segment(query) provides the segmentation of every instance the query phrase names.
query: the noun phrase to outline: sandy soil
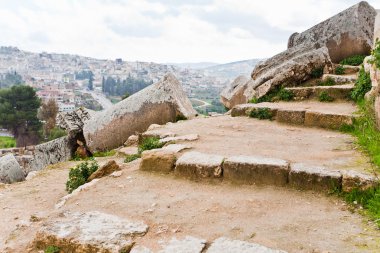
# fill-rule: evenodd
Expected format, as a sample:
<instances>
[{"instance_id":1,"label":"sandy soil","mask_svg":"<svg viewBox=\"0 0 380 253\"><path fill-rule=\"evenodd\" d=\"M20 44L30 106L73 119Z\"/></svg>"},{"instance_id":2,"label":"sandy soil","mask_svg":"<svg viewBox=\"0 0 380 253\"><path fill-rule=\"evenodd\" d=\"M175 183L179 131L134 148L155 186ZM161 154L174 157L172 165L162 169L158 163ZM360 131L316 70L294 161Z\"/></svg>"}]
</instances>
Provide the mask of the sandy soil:
<instances>
[{"instance_id":1,"label":"sandy soil","mask_svg":"<svg viewBox=\"0 0 380 253\"><path fill-rule=\"evenodd\" d=\"M25 252L26 246L38 229L45 221L59 217L60 212L71 211L99 211L135 220L143 221L149 225L149 233L144 237L137 240L137 244L156 250L160 248L160 242L167 241L173 237L180 238L189 235L205 239L209 241L222 236L259 243L269 247L282 249L291 252L380 252L380 232L368 221L358 214L350 212L345 204L337 198L311 192L301 192L284 188L230 185L222 182L196 182L175 178L171 175L163 175L144 173L138 170L139 160L123 166L123 175L118 178L105 177L95 185L71 199L59 210L54 210L54 206L66 193L64 189L69 169L74 163L70 162L57 165L50 169L44 171L32 180L8 186L0 191L0 252ZM33 214L42 220L33 222L28 221Z\"/></svg>"}]
</instances>

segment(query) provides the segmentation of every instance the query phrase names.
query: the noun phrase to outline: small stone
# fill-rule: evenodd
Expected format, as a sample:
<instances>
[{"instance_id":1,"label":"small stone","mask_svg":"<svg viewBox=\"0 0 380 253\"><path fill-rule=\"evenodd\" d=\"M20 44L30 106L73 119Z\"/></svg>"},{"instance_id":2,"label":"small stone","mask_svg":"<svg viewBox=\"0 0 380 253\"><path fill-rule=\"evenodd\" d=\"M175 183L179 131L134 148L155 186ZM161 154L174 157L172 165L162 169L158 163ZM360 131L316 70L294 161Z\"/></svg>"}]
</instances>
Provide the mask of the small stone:
<instances>
[{"instance_id":1,"label":"small stone","mask_svg":"<svg viewBox=\"0 0 380 253\"><path fill-rule=\"evenodd\" d=\"M116 171L119 171L120 169L119 165L113 160L111 160L97 170L90 176L88 180L89 182L94 179L103 177L111 174Z\"/></svg>"},{"instance_id":2,"label":"small stone","mask_svg":"<svg viewBox=\"0 0 380 253\"><path fill-rule=\"evenodd\" d=\"M121 171L117 171L113 172L110 176L110 177L114 177L115 178L119 177L124 173Z\"/></svg>"},{"instance_id":3,"label":"small stone","mask_svg":"<svg viewBox=\"0 0 380 253\"><path fill-rule=\"evenodd\" d=\"M136 146L138 145L139 141L139 136L137 135L133 135L129 136L127 140L124 144L125 147Z\"/></svg>"}]
</instances>

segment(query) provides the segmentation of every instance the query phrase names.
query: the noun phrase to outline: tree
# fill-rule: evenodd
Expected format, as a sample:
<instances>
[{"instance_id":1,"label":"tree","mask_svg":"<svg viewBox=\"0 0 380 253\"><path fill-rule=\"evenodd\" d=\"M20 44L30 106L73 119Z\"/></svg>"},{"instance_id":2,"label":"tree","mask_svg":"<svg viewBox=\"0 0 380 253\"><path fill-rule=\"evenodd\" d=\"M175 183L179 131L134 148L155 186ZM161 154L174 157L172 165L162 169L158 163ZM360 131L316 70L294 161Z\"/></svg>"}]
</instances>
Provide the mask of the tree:
<instances>
[{"instance_id":1,"label":"tree","mask_svg":"<svg viewBox=\"0 0 380 253\"><path fill-rule=\"evenodd\" d=\"M49 136L52 130L55 128L56 124L56 119L59 109L58 105L54 99L50 99L45 103L43 103L38 113L38 118L43 121L44 121L44 126L43 128L45 137Z\"/></svg>"},{"instance_id":2,"label":"tree","mask_svg":"<svg viewBox=\"0 0 380 253\"><path fill-rule=\"evenodd\" d=\"M89 78L88 87L89 90L94 90L93 82L94 80L92 73Z\"/></svg>"},{"instance_id":3,"label":"tree","mask_svg":"<svg viewBox=\"0 0 380 253\"><path fill-rule=\"evenodd\" d=\"M0 127L7 129L14 135L18 147L37 144L40 138L41 123L37 116L38 110L41 104L40 100L37 96L35 91L32 87L26 86L14 86L7 89L0 89Z\"/></svg>"}]
</instances>

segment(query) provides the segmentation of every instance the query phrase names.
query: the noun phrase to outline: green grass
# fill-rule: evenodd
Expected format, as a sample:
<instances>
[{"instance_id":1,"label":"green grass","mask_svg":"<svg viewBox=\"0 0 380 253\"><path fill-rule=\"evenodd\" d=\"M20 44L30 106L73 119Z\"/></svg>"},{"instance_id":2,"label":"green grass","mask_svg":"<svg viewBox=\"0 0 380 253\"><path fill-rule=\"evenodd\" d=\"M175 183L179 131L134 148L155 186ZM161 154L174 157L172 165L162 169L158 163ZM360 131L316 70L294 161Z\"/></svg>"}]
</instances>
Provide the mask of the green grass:
<instances>
[{"instance_id":1,"label":"green grass","mask_svg":"<svg viewBox=\"0 0 380 253\"><path fill-rule=\"evenodd\" d=\"M60 252L60 248L59 247L50 245L50 246L47 247L44 251L44 253L58 253Z\"/></svg>"},{"instance_id":2,"label":"green grass","mask_svg":"<svg viewBox=\"0 0 380 253\"><path fill-rule=\"evenodd\" d=\"M359 75L357 81L356 81L354 89L351 94L351 98L355 101L359 101L364 99L366 93L370 91L372 87L372 81L371 83L370 73L365 72L364 68L362 67L359 72Z\"/></svg>"},{"instance_id":3,"label":"green grass","mask_svg":"<svg viewBox=\"0 0 380 253\"><path fill-rule=\"evenodd\" d=\"M345 68L342 66L340 65L336 67L335 72L336 75L341 75L345 74Z\"/></svg>"},{"instance_id":4,"label":"green grass","mask_svg":"<svg viewBox=\"0 0 380 253\"><path fill-rule=\"evenodd\" d=\"M131 155L127 155L125 158L124 163L128 163L138 159L141 157L141 154L133 154Z\"/></svg>"},{"instance_id":5,"label":"green grass","mask_svg":"<svg viewBox=\"0 0 380 253\"><path fill-rule=\"evenodd\" d=\"M364 60L364 58L367 56L363 55L356 55L349 57L345 59L340 62L341 65L345 65L358 66L362 64Z\"/></svg>"},{"instance_id":6,"label":"green grass","mask_svg":"<svg viewBox=\"0 0 380 253\"><path fill-rule=\"evenodd\" d=\"M143 139L142 143L139 145L138 152L140 154L144 151L154 149L162 148L164 145L164 143L160 143L160 139L156 137L151 137Z\"/></svg>"},{"instance_id":7,"label":"green grass","mask_svg":"<svg viewBox=\"0 0 380 253\"><path fill-rule=\"evenodd\" d=\"M333 98L329 95L327 91L323 91L319 94L318 99L321 102L330 102L334 101L334 98Z\"/></svg>"},{"instance_id":8,"label":"green grass","mask_svg":"<svg viewBox=\"0 0 380 253\"><path fill-rule=\"evenodd\" d=\"M294 93L291 91L287 90L282 86L275 88L260 98L253 97L250 101L249 99L249 103L254 103L254 104L258 103L267 102L286 101L291 101L294 97Z\"/></svg>"},{"instance_id":9,"label":"green grass","mask_svg":"<svg viewBox=\"0 0 380 253\"><path fill-rule=\"evenodd\" d=\"M332 86L336 85L336 81L332 78L331 77L327 77L324 81L320 80L318 80L316 84L318 85L316 86Z\"/></svg>"},{"instance_id":10,"label":"green grass","mask_svg":"<svg viewBox=\"0 0 380 253\"><path fill-rule=\"evenodd\" d=\"M99 152L95 152L93 155L93 157L105 157L114 156L116 154L116 150L111 150L109 151Z\"/></svg>"},{"instance_id":11,"label":"green grass","mask_svg":"<svg viewBox=\"0 0 380 253\"><path fill-rule=\"evenodd\" d=\"M6 148L12 148L16 146L16 142L14 138L12 137L10 137L0 136L0 147L1 149Z\"/></svg>"},{"instance_id":12,"label":"green grass","mask_svg":"<svg viewBox=\"0 0 380 253\"><path fill-rule=\"evenodd\" d=\"M312 78L319 78L323 76L323 67L318 67L320 68L316 68L312 70L311 75Z\"/></svg>"},{"instance_id":13,"label":"green grass","mask_svg":"<svg viewBox=\"0 0 380 253\"><path fill-rule=\"evenodd\" d=\"M271 112L270 108L255 108L249 113L249 117L254 118L261 119L259 120L269 119L271 120L273 116L272 112Z\"/></svg>"}]
</instances>

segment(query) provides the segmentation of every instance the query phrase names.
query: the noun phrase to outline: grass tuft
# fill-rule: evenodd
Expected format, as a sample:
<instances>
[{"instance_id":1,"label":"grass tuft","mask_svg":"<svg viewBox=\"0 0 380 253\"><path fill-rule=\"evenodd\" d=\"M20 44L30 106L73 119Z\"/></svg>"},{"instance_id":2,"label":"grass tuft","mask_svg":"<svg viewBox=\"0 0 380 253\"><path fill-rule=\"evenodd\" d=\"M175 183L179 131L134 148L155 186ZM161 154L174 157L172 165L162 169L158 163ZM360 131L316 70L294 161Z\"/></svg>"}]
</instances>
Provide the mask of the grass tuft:
<instances>
[{"instance_id":1,"label":"grass tuft","mask_svg":"<svg viewBox=\"0 0 380 253\"><path fill-rule=\"evenodd\" d=\"M270 109L268 108L255 108L249 113L249 117L254 118L261 119L259 120L269 119L271 120L273 116L273 115Z\"/></svg>"},{"instance_id":2,"label":"grass tuft","mask_svg":"<svg viewBox=\"0 0 380 253\"><path fill-rule=\"evenodd\" d=\"M12 137L0 136L0 147L1 149L6 148L12 148L16 146L16 142L14 138Z\"/></svg>"}]
</instances>

